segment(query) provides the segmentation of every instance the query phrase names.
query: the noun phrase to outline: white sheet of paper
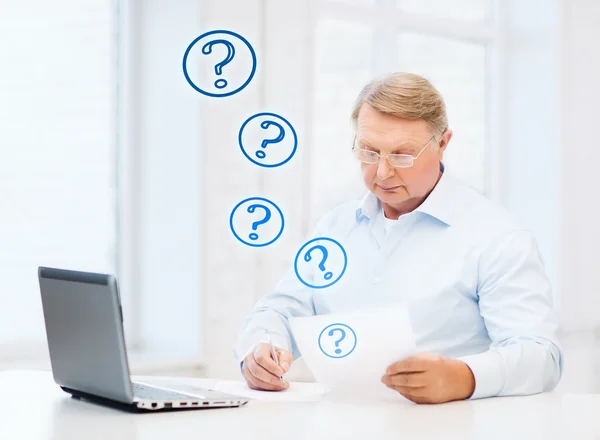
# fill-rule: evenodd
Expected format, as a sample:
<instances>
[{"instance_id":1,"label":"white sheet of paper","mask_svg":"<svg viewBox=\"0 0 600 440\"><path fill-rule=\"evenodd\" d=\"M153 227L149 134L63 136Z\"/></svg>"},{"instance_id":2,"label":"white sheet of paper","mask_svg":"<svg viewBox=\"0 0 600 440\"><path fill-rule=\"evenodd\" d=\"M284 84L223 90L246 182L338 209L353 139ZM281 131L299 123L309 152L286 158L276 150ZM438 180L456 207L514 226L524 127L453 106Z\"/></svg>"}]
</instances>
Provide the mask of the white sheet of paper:
<instances>
[{"instance_id":1,"label":"white sheet of paper","mask_svg":"<svg viewBox=\"0 0 600 440\"><path fill-rule=\"evenodd\" d=\"M296 318L290 320L292 332L305 361L315 377L328 394L339 397L405 400L399 393L386 387L381 382L381 378L390 364L410 357L417 353L415 340L406 305L397 305L389 308Z\"/></svg>"},{"instance_id":2,"label":"white sheet of paper","mask_svg":"<svg viewBox=\"0 0 600 440\"><path fill-rule=\"evenodd\" d=\"M322 399L323 395L323 388L320 384L316 383L292 382L287 390L276 392L254 390L248 387L246 383L242 381L218 381L215 386L211 387L213 390L257 400L264 401L275 401L280 402L287 401L291 402L308 401L318 401Z\"/></svg>"}]
</instances>

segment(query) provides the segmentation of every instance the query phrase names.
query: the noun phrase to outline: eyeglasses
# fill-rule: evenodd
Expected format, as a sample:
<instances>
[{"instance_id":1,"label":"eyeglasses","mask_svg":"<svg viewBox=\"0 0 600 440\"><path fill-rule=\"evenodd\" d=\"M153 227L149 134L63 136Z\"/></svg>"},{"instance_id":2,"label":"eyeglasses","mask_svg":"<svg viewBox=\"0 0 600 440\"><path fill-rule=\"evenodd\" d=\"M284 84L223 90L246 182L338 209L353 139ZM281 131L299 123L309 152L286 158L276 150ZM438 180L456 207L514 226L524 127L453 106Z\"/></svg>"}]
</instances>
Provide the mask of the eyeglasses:
<instances>
[{"instance_id":1,"label":"eyeglasses","mask_svg":"<svg viewBox=\"0 0 600 440\"><path fill-rule=\"evenodd\" d=\"M418 159L421 154L429 145L436 136L432 136L415 157L409 154L389 154L385 156L381 155L377 152L357 147L356 144L356 136L353 148L352 149L357 159L364 163L371 164L378 164L381 157L382 158L386 158L392 167L399 168L411 168L414 164L414 160Z\"/></svg>"}]
</instances>

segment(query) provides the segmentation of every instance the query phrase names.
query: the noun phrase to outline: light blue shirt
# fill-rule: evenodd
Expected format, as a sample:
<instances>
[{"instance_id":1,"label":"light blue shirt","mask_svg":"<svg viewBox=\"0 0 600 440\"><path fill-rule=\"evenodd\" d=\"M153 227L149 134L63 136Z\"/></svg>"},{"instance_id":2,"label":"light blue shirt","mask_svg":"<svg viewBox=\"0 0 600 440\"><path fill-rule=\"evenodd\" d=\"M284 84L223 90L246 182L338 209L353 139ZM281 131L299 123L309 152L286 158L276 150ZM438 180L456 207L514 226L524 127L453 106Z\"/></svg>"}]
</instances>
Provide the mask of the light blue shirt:
<instances>
[{"instance_id":1,"label":"light blue shirt","mask_svg":"<svg viewBox=\"0 0 600 440\"><path fill-rule=\"evenodd\" d=\"M262 341L264 328L269 329L276 346L292 351L295 360L301 355L291 333L288 318L333 313L403 303L407 305L419 351L433 352L462 360L471 368L477 383L472 399L492 396L533 394L554 389L562 374L562 351L556 337L557 319L553 307L552 290L533 234L514 220L506 210L453 178L445 171L437 185L420 207L395 221L385 220L380 202L370 191L361 201L342 204L319 221L314 237L331 237L343 244L348 256L348 267L342 278L333 286L322 289L309 288L300 282L292 267L272 292L260 299L247 319L241 336L235 348L237 358L241 360L250 349Z\"/></svg>"}]
</instances>

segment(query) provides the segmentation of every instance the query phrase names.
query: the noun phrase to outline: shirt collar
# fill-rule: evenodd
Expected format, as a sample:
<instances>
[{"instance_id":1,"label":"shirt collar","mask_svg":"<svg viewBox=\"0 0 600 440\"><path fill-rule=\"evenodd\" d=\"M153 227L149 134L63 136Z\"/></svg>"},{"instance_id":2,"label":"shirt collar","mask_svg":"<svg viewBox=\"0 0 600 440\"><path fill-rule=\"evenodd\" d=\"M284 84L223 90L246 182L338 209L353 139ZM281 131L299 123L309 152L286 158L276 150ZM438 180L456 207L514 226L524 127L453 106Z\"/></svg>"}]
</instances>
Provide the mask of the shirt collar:
<instances>
[{"instance_id":1,"label":"shirt collar","mask_svg":"<svg viewBox=\"0 0 600 440\"><path fill-rule=\"evenodd\" d=\"M440 169L442 176L434 188L429 195L421 205L414 210L423 213L435 218L448 225L451 225L454 217L455 199L454 183L451 176L446 172L443 163L440 162ZM357 221L360 221L363 216L372 220L381 212L381 202L370 190L362 199L357 207L356 214Z\"/></svg>"},{"instance_id":2,"label":"shirt collar","mask_svg":"<svg viewBox=\"0 0 600 440\"><path fill-rule=\"evenodd\" d=\"M381 203L379 200L372 192L368 191L360 202L357 208L356 213L356 217L358 221L363 217L370 219L374 219L381 209Z\"/></svg>"}]
</instances>

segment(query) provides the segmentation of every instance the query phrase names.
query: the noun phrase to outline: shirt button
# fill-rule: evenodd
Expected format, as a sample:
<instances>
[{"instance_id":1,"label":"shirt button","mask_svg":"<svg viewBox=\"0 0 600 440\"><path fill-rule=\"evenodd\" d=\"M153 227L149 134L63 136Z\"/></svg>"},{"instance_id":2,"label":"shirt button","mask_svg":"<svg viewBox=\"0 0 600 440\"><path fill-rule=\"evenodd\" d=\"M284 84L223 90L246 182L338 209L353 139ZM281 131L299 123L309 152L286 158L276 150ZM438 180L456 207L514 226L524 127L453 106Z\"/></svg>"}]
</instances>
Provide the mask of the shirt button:
<instances>
[{"instance_id":1,"label":"shirt button","mask_svg":"<svg viewBox=\"0 0 600 440\"><path fill-rule=\"evenodd\" d=\"M374 280L374 283L377 284L380 282L380 278L376 277Z\"/></svg>"}]
</instances>

